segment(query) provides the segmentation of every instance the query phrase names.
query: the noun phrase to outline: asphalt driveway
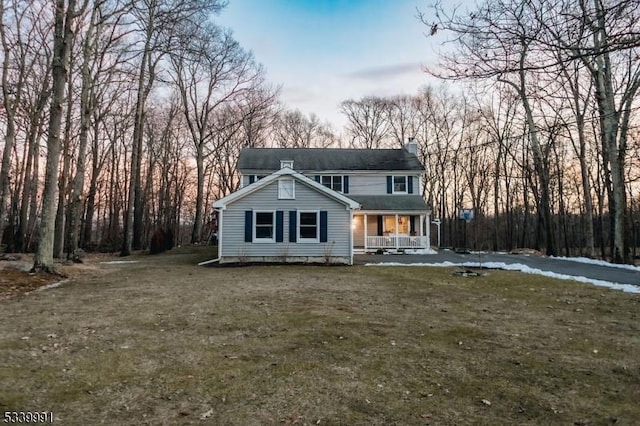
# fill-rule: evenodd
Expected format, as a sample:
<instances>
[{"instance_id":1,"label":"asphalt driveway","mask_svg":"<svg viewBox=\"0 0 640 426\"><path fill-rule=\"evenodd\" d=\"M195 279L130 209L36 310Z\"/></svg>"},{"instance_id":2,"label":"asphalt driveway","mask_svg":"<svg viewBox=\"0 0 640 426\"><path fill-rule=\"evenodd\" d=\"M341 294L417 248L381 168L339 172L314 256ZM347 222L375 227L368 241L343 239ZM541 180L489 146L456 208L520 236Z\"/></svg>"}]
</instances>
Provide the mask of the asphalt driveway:
<instances>
[{"instance_id":1,"label":"asphalt driveway","mask_svg":"<svg viewBox=\"0 0 640 426\"><path fill-rule=\"evenodd\" d=\"M469 262L481 263L492 262L498 262L508 264L522 264L535 269L573 276L578 276L615 283L640 286L640 272L636 270L625 269L617 267L577 262L541 256L501 253L461 254L448 250L441 250L437 254L429 255L395 255L391 254L385 255L369 254L355 255L355 262L360 264L393 262L410 264L414 263L435 263L450 262L456 264L463 264Z\"/></svg>"}]
</instances>

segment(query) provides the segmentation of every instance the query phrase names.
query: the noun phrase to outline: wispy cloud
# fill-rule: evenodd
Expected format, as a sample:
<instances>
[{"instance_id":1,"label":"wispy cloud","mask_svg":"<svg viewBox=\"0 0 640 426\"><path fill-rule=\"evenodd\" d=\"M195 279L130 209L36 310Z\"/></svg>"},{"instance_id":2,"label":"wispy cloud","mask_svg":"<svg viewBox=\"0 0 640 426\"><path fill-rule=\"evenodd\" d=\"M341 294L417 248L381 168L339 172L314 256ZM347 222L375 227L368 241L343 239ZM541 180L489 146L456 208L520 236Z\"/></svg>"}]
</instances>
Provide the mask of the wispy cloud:
<instances>
[{"instance_id":1,"label":"wispy cloud","mask_svg":"<svg viewBox=\"0 0 640 426\"><path fill-rule=\"evenodd\" d=\"M377 67L373 67L367 68L346 74L345 77L351 79L376 81L379 80L387 79L404 76L411 74L415 74L422 71L422 65L417 62L413 63L408 63Z\"/></svg>"},{"instance_id":2,"label":"wispy cloud","mask_svg":"<svg viewBox=\"0 0 640 426\"><path fill-rule=\"evenodd\" d=\"M293 103L303 103L312 102L318 99L318 94L312 90L300 86L290 85L289 86L285 85L283 88L283 96L286 101Z\"/></svg>"}]
</instances>

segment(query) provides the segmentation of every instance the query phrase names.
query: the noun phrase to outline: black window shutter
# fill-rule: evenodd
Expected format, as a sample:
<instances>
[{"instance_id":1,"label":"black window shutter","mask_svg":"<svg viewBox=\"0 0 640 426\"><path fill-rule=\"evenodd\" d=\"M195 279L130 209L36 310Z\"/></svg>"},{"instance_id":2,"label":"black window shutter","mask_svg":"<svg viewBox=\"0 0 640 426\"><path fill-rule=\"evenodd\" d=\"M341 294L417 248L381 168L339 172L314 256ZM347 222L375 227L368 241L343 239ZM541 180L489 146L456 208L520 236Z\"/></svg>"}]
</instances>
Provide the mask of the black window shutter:
<instances>
[{"instance_id":1,"label":"black window shutter","mask_svg":"<svg viewBox=\"0 0 640 426\"><path fill-rule=\"evenodd\" d=\"M252 242L253 226L252 222L253 220L253 212L249 210L245 212L245 232L244 241L247 242Z\"/></svg>"},{"instance_id":2,"label":"black window shutter","mask_svg":"<svg viewBox=\"0 0 640 426\"><path fill-rule=\"evenodd\" d=\"M393 189L393 177L391 176L387 176L387 194L391 194Z\"/></svg>"},{"instance_id":3,"label":"black window shutter","mask_svg":"<svg viewBox=\"0 0 640 426\"><path fill-rule=\"evenodd\" d=\"M320 175L315 175L315 181L319 183L321 182L321 178Z\"/></svg>"},{"instance_id":4,"label":"black window shutter","mask_svg":"<svg viewBox=\"0 0 640 426\"><path fill-rule=\"evenodd\" d=\"M378 236L382 236L383 234L383 216L379 215L377 217L377 234Z\"/></svg>"},{"instance_id":5,"label":"black window shutter","mask_svg":"<svg viewBox=\"0 0 640 426\"><path fill-rule=\"evenodd\" d=\"M413 176L408 176L407 179L407 184L408 192L409 194L413 194Z\"/></svg>"},{"instance_id":6,"label":"black window shutter","mask_svg":"<svg viewBox=\"0 0 640 426\"><path fill-rule=\"evenodd\" d=\"M327 242L328 240L328 233L327 224L328 218L327 211L320 211L320 242Z\"/></svg>"},{"instance_id":7,"label":"black window shutter","mask_svg":"<svg viewBox=\"0 0 640 426\"><path fill-rule=\"evenodd\" d=\"M297 224L296 226L297 218L297 212L295 211L290 211L289 214L289 242L296 242L297 240Z\"/></svg>"},{"instance_id":8,"label":"black window shutter","mask_svg":"<svg viewBox=\"0 0 640 426\"><path fill-rule=\"evenodd\" d=\"M255 182L255 175L249 175L249 183L252 184Z\"/></svg>"},{"instance_id":9,"label":"black window shutter","mask_svg":"<svg viewBox=\"0 0 640 426\"><path fill-rule=\"evenodd\" d=\"M415 222L416 216L410 216L410 233L416 233L416 224Z\"/></svg>"},{"instance_id":10,"label":"black window shutter","mask_svg":"<svg viewBox=\"0 0 640 426\"><path fill-rule=\"evenodd\" d=\"M276 242L283 242L283 211L276 211Z\"/></svg>"},{"instance_id":11,"label":"black window shutter","mask_svg":"<svg viewBox=\"0 0 640 426\"><path fill-rule=\"evenodd\" d=\"M344 176L343 179L343 192L344 194L348 194L349 192L349 176Z\"/></svg>"}]
</instances>

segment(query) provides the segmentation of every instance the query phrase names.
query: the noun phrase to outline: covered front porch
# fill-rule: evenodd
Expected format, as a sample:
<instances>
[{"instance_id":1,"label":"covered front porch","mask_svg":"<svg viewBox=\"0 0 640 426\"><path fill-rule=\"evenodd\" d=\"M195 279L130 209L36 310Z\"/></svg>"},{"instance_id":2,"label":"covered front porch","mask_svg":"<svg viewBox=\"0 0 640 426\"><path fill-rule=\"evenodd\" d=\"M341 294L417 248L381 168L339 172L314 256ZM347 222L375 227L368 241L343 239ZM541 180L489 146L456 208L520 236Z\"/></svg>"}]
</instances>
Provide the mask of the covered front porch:
<instances>
[{"instance_id":1,"label":"covered front porch","mask_svg":"<svg viewBox=\"0 0 640 426\"><path fill-rule=\"evenodd\" d=\"M427 211L416 214L418 212L360 212L354 215L353 224L353 231L354 251L359 252L374 252L380 250L395 250L428 248L430 244L429 227L429 215Z\"/></svg>"}]
</instances>

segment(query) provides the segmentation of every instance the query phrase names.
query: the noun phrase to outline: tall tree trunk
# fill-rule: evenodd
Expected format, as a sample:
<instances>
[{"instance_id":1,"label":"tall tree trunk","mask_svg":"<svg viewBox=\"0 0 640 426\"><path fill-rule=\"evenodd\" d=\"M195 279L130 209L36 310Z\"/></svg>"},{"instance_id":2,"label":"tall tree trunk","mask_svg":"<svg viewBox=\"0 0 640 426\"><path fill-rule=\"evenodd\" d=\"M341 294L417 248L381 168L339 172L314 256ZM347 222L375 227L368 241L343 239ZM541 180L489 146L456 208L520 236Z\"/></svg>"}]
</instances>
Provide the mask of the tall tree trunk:
<instances>
[{"instance_id":1,"label":"tall tree trunk","mask_svg":"<svg viewBox=\"0 0 640 426\"><path fill-rule=\"evenodd\" d=\"M552 256L557 256L557 251L555 240L555 235L552 218L549 188L550 184L549 171L540 144L538 130L533 115L533 111L526 92L526 79L525 62L528 52L528 45L526 41L523 41L522 50L520 54L519 69L518 75L519 79L518 84L512 82L508 80L500 80L514 87L520 98L525 111L525 118L529 132L530 147L533 155L533 164L540 187L540 196L539 203L541 224L544 232L546 254Z\"/></svg>"},{"instance_id":2,"label":"tall tree trunk","mask_svg":"<svg viewBox=\"0 0 640 426\"><path fill-rule=\"evenodd\" d=\"M131 167L124 228L124 238L120 256L129 256L133 247L134 237L134 223L136 206L140 209L141 198L140 189L140 170L141 160L144 112L147 95L151 84L151 75L147 86L146 80L147 68L150 60L151 48L151 43L154 29L155 15L155 9L150 7L150 15L146 26L145 43L143 50L139 71L136 103L134 119L134 128L132 138L132 148Z\"/></svg>"},{"instance_id":3,"label":"tall tree trunk","mask_svg":"<svg viewBox=\"0 0 640 426\"><path fill-rule=\"evenodd\" d=\"M98 8L94 7L91 13L88 30L83 43L83 48L81 72L80 117L80 131L79 136L78 159L76 167L76 172L72 182L66 239L68 258L79 248L80 219L83 203L82 194L83 196L85 173L85 158L88 141L90 122L93 106L91 101L92 83L90 71L90 66L91 56L93 52L92 46L94 42L95 20Z\"/></svg>"},{"instance_id":4,"label":"tall tree trunk","mask_svg":"<svg viewBox=\"0 0 640 426\"><path fill-rule=\"evenodd\" d=\"M67 105L63 146L63 169L61 174L58 179L58 202L55 221L54 236L54 258L62 258L64 253L64 243L66 219L65 215L66 211L67 194L72 155L70 151L71 147L72 109L73 101L70 95L67 98ZM67 80L68 84L67 93L72 93L73 84L70 78ZM78 157L77 161L81 162L81 157Z\"/></svg>"},{"instance_id":5,"label":"tall tree trunk","mask_svg":"<svg viewBox=\"0 0 640 426\"><path fill-rule=\"evenodd\" d=\"M39 244L34 259L33 271L40 271L55 272L53 262L53 247L55 216L56 186L60 153L60 133L65 87L68 75L68 67L73 30L72 25L75 17L74 12L76 0L70 0L65 8L65 0L56 0L55 7L53 56L52 67L52 96L47 141L47 157L45 171L45 177L39 238Z\"/></svg>"},{"instance_id":6,"label":"tall tree trunk","mask_svg":"<svg viewBox=\"0 0 640 426\"><path fill-rule=\"evenodd\" d=\"M612 261L616 263L626 263L630 261L628 248L626 244L625 233L627 229L627 219L626 192L624 174L624 164L626 156L626 129L620 126L621 115L616 108L616 91L613 86L614 77L610 58L609 43L607 31L606 12L600 0L594 0L596 15L596 20L593 32L593 39L596 56L594 64L588 64L594 80L596 97L600 118L600 126L603 150L603 156L608 164L611 178L610 207L613 223L612 256ZM637 75L624 94L627 99L633 99L640 83L640 79Z\"/></svg>"},{"instance_id":7,"label":"tall tree trunk","mask_svg":"<svg viewBox=\"0 0 640 426\"><path fill-rule=\"evenodd\" d=\"M204 163L202 151L200 147L196 156L197 172L197 188L196 207L194 223L191 239L191 243L197 243L201 241L203 221L202 216L204 192Z\"/></svg>"},{"instance_id":8,"label":"tall tree trunk","mask_svg":"<svg viewBox=\"0 0 640 426\"><path fill-rule=\"evenodd\" d=\"M4 111L6 116L4 146L0 168L0 243L2 243L2 237L8 212L7 207L9 203L10 189L9 173L10 171L10 161L15 142L15 108L18 103L21 90L19 86L13 87L13 94L9 81L11 58L11 48L8 44L5 32L5 1L0 2L0 34L3 50L2 79L2 94Z\"/></svg>"},{"instance_id":9,"label":"tall tree trunk","mask_svg":"<svg viewBox=\"0 0 640 426\"><path fill-rule=\"evenodd\" d=\"M94 218L95 206L97 191L98 176L100 172L100 164L98 150L99 150L98 139L98 125L97 121L94 125L94 137L91 156L92 158L91 177L86 202L86 211L84 221L84 226L82 242L81 246L86 248L91 243Z\"/></svg>"},{"instance_id":10,"label":"tall tree trunk","mask_svg":"<svg viewBox=\"0 0 640 426\"><path fill-rule=\"evenodd\" d=\"M29 216L29 212L31 200L37 200L38 161L39 145L39 141L43 131L43 113L45 109L50 95L49 86L49 78L47 77L44 81L34 108L29 117L29 126L26 139L28 147L27 156L27 162L25 172L25 181L22 189L20 210L19 215L19 226L16 235L16 243L19 251L24 252L28 250L28 235L31 231ZM32 211L31 216L36 215Z\"/></svg>"},{"instance_id":11,"label":"tall tree trunk","mask_svg":"<svg viewBox=\"0 0 640 426\"><path fill-rule=\"evenodd\" d=\"M594 241L594 228L593 207L593 203L588 173L588 167L586 159L586 139L584 135L584 124L582 124L582 131L579 127L580 149L580 158L579 158L581 173L581 182L584 199L584 237L585 235L584 255L588 257L593 257L595 244Z\"/></svg>"}]
</instances>

